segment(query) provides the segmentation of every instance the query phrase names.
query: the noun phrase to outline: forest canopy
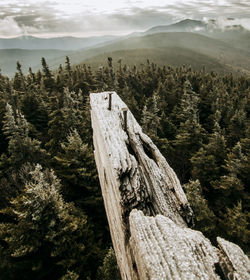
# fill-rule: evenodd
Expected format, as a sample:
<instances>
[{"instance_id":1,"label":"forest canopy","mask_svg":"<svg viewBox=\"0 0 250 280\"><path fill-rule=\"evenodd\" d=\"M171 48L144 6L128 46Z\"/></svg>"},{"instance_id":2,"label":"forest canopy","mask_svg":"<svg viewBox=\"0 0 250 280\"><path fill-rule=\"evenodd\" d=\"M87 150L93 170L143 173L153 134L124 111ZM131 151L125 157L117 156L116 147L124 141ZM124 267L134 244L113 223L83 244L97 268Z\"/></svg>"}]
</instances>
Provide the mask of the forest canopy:
<instances>
[{"instance_id":1,"label":"forest canopy","mask_svg":"<svg viewBox=\"0 0 250 280\"><path fill-rule=\"evenodd\" d=\"M215 243L216 236L220 236L241 246L246 253L250 254L249 242L250 174L250 76L223 75L203 70L195 71L189 66L174 68L170 66L160 67L148 60L139 66L129 67L122 60L114 61L109 57L106 65L94 71L87 64L72 66L67 56L64 66L60 65L57 71L52 72L43 57L41 70L35 73L30 68L28 76L23 74L21 65L17 62L17 71L13 79L0 75L0 185L1 189L0 206L0 279L99 279L118 279L111 242L93 155L92 135L89 102L89 93L113 90L117 92L132 112L147 135L151 137L180 179L196 217L195 229L200 230Z\"/></svg>"}]
</instances>

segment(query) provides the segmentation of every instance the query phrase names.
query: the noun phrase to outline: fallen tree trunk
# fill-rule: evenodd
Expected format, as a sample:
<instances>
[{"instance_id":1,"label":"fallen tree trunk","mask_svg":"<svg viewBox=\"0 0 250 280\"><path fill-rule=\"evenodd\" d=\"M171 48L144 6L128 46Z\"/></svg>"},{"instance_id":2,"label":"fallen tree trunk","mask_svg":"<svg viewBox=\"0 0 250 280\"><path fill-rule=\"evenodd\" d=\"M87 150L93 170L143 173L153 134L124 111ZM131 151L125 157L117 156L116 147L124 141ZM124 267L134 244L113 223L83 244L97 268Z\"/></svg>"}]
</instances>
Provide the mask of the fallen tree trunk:
<instances>
[{"instance_id":1,"label":"fallen tree trunk","mask_svg":"<svg viewBox=\"0 0 250 280\"><path fill-rule=\"evenodd\" d=\"M249 260L238 246L222 239L218 239L220 250L212 246L210 242L201 233L187 228L193 221L193 213L186 198L185 194L175 173L148 136L143 133L141 128L125 104L114 91L90 94L92 124L96 163L112 240L122 278L127 279L244 279L250 279L248 270ZM237 254L237 258L244 261L244 265L232 261L232 252Z\"/></svg>"}]
</instances>

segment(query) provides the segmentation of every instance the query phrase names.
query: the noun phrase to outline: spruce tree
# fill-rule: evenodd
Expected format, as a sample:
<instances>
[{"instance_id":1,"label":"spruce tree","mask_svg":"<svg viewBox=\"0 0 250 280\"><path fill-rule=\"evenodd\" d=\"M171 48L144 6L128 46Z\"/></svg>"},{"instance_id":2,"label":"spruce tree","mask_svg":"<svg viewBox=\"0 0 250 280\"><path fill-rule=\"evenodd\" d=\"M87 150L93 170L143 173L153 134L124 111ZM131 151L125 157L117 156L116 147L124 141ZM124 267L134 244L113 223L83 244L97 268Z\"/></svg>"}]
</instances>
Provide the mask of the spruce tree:
<instances>
[{"instance_id":1,"label":"spruce tree","mask_svg":"<svg viewBox=\"0 0 250 280\"><path fill-rule=\"evenodd\" d=\"M248 255L250 254L249 237L250 233L249 226L249 219L250 217L249 212L246 212L243 210L241 201L238 201L231 209L231 207L226 209L226 213L222 216L220 227L222 232L225 237L226 238L237 244L242 247L242 248Z\"/></svg>"},{"instance_id":2,"label":"spruce tree","mask_svg":"<svg viewBox=\"0 0 250 280\"><path fill-rule=\"evenodd\" d=\"M207 191L211 187L211 183L218 179L220 175L224 173L224 169L223 167L226 157L227 153L226 146L226 141L223 134L218 122L215 122L213 133L209 137L209 142L201 147L198 152L193 155L191 159L192 165L192 174L195 179L199 179L202 185Z\"/></svg>"},{"instance_id":3,"label":"spruce tree","mask_svg":"<svg viewBox=\"0 0 250 280\"><path fill-rule=\"evenodd\" d=\"M155 92L152 97L148 98L144 107L143 108L142 114L141 125L145 133L147 133L150 137L155 138L157 137L157 128L158 130L160 120L158 115L159 111L158 106L158 101L159 97Z\"/></svg>"},{"instance_id":4,"label":"spruce tree","mask_svg":"<svg viewBox=\"0 0 250 280\"><path fill-rule=\"evenodd\" d=\"M50 94L53 91L55 82L54 81L53 76L50 70L44 57L42 57L42 61L41 59L43 74L42 80L44 87L44 89L48 91Z\"/></svg>"},{"instance_id":5,"label":"spruce tree","mask_svg":"<svg viewBox=\"0 0 250 280\"><path fill-rule=\"evenodd\" d=\"M69 91L66 87L62 93L61 93L59 97L54 97L52 101L49 117L48 128L48 132L49 140L46 144L50 152L54 155L56 154L57 150L62 150L58 147L58 143L65 141L67 136L72 129L77 128L80 132L84 131L84 123L85 125L83 107L84 109L84 103L83 96L80 90L78 94L73 91Z\"/></svg>"},{"instance_id":6,"label":"spruce tree","mask_svg":"<svg viewBox=\"0 0 250 280\"><path fill-rule=\"evenodd\" d=\"M93 155L91 149L88 144L84 144L77 130L75 128L67 137L66 141L61 143L62 152L60 152L55 156L57 173L63 180L67 185L66 189L64 191L69 199L76 201L89 200L90 193L94 194L94 185L98 186L94 160Z\"/></svg>"},{"instance_id":7,"label":"spruce tree","mask_svg":"<svg viewBox=\"0 0 250 280\"><path fill-rule=\"evenodd\" d=\"M223 207L230 207L238 201L246 198L245 188L243 183L241 180L241 175L242 165L246 158L242 151L241 144L238 142L232 150L232 152L227 155L227 159L225 161L225 167L226 175L221 176L220 179L212 183L213 187L220 192L220 196L224 198L223 201Z\"/></svg>"},{"instance_id":8,"label":"spruce tree","mask_svg":"<svg viewBox=\"0 0 250 280\"><path fill-rule=\"evenodd\" d=\"M5 247L10 263L7 265L11 267L12 276L8 279L19 279L57 279L68 271L74 269L76 273L87 276L86 265L87 254L86 250L88 239L88 233L86 216L80 210L75 208L73 204L67 203L64 201L60 193L61 185L54 172L47 170L43 171L41 165L36 165L34 169L29 173L30 179L26 181L23 193L11 201L11 206L1 211L3 214L13 218L8 222L2 223L0 229L0 238L1 242ZM8 272L3 268L6 274Z\"/></svg>"},{"instance_id":9,"label":"spruce tree","mask_svg":"<svg viewBox=\"0 0 250 280\"><path fill-rule=\"evenodd\" d=\"M202 127L199 122L198 104L199 100L198 96L192 89L191 83L187 79L184 83L183 95L180 101L180 107L176 109L178 115L177 118L180 122L178 130L176 132L175 139L172 141L174 150L170 154L170 159L174 162L173 166L182 182L187 183L190 177L191 167L190 160L193 154L198 151L204 141L206 134L205 130Z\"/></svg>"},{"instance_id":10,"label":"spruce tree","mask_svg":"<svg viewBox=\"0 0 250 280\"><path fill-rule=\"evenodd\" d=\"M195 222L195 229L202 231L207 237L212 238L214 239L215 233L214 233L216 226L216 217L213 211L209 208L207 200L204 197L201 186L199 180L192 181L192 180L187 183L187 184L183 185L184 190L185 190L187 197L188 200L194 212Z\"/></svg>"},{"instance_id":11,"label":"spruce tree","mask_svg":"<svg viewBox=\"0 0 250 280\"><path fill-rule=\"evenodd\" d=\"M8 154L9 156L8 161L11 165L17 172L21 165L27 162L34 163L44 161L47 153L41 148L41 144L37 139L32 139L29 135L29 125L25 118L23 114L21 114L17 109L15 113L14 112L11 105L7 104L6 107L6 112L3 123L3 131L6 136L8 140Z\"/></svg>"}]
</instances>

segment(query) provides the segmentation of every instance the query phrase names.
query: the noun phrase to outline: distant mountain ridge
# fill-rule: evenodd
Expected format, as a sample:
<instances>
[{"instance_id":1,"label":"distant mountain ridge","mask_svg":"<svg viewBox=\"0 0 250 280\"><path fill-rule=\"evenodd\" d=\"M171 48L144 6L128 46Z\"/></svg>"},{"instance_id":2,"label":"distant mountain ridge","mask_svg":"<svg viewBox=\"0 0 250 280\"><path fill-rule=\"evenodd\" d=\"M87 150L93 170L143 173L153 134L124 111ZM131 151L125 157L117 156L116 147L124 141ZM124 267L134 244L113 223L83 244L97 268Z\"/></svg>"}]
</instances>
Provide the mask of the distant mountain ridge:
<instances>
[{"instance_id":1,"label":"distant mountain ridge","mask_svg":"<svg viewBox=\"0 0 250 280\"><path fill-rule=\"evenodd\" d=\"M229 18L222 26L218 21L210 19L206 22L197 20L186 19L182 21L173 24L167 25L157 26L153 27L142 33L136 36L144 36L150 34L164 33L171 32L169 33L178 32L189 32L204 35L211 38L215 39L219 39L219 40L224 42L235 48L242 49L242 50L250 52L250 30L246 29L240 24L233 24L234 18Z\"/></svg>"},{"instance_id":2,"label":"distant mountain ridge","mask_svg":"<svg viewBox=\"0 0 250 280\"><path fill-rule=\"evenodd\" d=\"M30 66L32 70L37 71L40 67L41 69L41 57L45 57L47 61L56 59L57 58L64 58L64 62L65 60L65 56L69 56L72 52L68 51L58 50L33 50L13 49L0 49L0 65L1 73L5 75L12 76L13 76L16 71L16 64L18 60L21 63L22 67L23 73L27 73Z\"/></svg>"},{"instance_id":3,"label":"distant mountain ridge","mask_svg":"<svg viewBox=\"0 0 250 280\"><path fill-rule=\"evenodd\" d=\"M22 64L24 73L27 73L29 65L35 71L41 67L40 64L41 57L45 57L49 66L53 69L58 68L59 64L64 64L66 55L70 57L71 64L85 63L102 66L106 56L113 56L118 59L120 55L124 61L130 61L132 66L133 62L140 66L140 60L143 64L147 58L160 64L179 66L183 64L187 64L194 65L195 69L201 69L204 65L207 69L218 71L223 73L231 71L240 73L244 72L250 74L250 31L246 30L240 25L233 24L225 25L223 29L218 27L218 23L214 20L207 22L196 20L187 19L174 24L158 26L151 28L144 32L138 32L123 36L118 37L108 36L84 38L64 37L58 38L38 38L30 36L8 39L0 39L0 66L3 74L13 76L16 70L16 60ZM9 46L9 48L1 49L4 46ZM230 21L234 24L234 18Z\"/></svg>"},{"instance_id":4,"label":"distant mountain ridge","mask_svg":"<svg viewBox=\"0 0 250 280\"><path fill-rule=\"evenodd\" d=\"M32 36L22 36L14 38L0 38L0 49L25 49L29 50L48 49L53 50L57 49L62 50L74 50L86 48L118 39L120 37L114 36L110 36L106 35L108 36L92 37L81 38L73 37L66 37L44 38L40 38Z\"/></svg>"},{"instance_id":5,"label":"distant mountain ridge","mask_svg":"<svg viewBox=\"0 0 250 280\"><path fill-rule=\"evenodd\" d=\"M235 31L248 33L250 31L244 28L242 25L238 24L229 24L231 20L228 20L228 24L221 25L218 21L214 20L210 20L206 22L204 21L188 19L186 19L176 23L167 25L162 25L153 27L142 33L147 34L166 32L211 32L209 33L216 32L220 32ZM231 21L233 20L232 18Z\"/></svg>"},{"instance_id":6,"label":"distant mountain ridge","mask_svg":"<svg viewBox=\"0 0 250 280\"><path fill-rule=\"evenodd\" d=\"M153 62L160 64L179 66L186 64L195 66L195 69L200 69L204 66L210 71L214 70L223 73L234 72L250 74L250 52L245 50L236 48L223 41L200 34L187 32L165 32L136 37L127 38L103 47L74 52L69 56L71 60L72 64L86 63L92 65L93 63L96 67L104 65L108 56L114 56L118 61L119 55L123 62L130 61L131 65L136 64L144 63L148 57ZM62 62L62 58L51 61L51 65L58 65Z\"/></svg>"},{"instance_id":7,"label":"distant mountain ridge","mask_svg":"<svg viewBox=\"0 0 250 280\"><path fill-rule=\"evenodd\" d=\"M153 27L147 30L145 33L146 34L158 33L163 32L187 32L198 31L203 30L203 31L207 30L208 26L208 24L202 21L187 19L182 21L181 21L174 24L158 26Z\"/></svg>"}]
</instances>

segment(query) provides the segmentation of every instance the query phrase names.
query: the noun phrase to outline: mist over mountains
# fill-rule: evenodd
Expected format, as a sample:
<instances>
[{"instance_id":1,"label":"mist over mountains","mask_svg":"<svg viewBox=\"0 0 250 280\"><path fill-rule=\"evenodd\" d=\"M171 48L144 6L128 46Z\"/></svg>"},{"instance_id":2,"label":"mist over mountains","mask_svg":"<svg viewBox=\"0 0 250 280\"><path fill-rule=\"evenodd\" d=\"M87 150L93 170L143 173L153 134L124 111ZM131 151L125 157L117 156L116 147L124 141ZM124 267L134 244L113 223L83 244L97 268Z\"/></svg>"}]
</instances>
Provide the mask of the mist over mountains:
<instances>
[{"instance_id":1,"label":"mist over mountains","mask_svg":"<svg viewBox=\"0 0 250 280\"><path fill-rule=\"evenodd\" d=\"M222 24L215 20L202 21L188 19L169 25L155 26L143 32L132 33L126 36L117 37L113 36L106 36L83 38L68 37L48 38L38 38L31 36L25 36L6 39L0 37L0 66L3 74L14 76L17 60L22 64L23 71L27 73L29 65L35 71L40 68L40 61L41 57L45 57L49 66L53 69L64 63L66 55L70 57L71 62L74 64L85 62L95 67L99 67L105 63L107 56L111 56L115 59L124 59L132 65L136 63L140 64L149 59L153 62L170 65L177 66L184 64L190 64L196 69L200 69L205 66L209 70L216 70L223 73L228 71L244 73L250 73L250 31L238 24L235 24L235 19L229 19Z\"/></svg>"},{"instance_id":2,"label":"mist over mountains","mask_svg":"<svg viewBox=\"0 0 250 280\"><path fill-rule=\"evenodd\" d=\"M198 33L207 32L205 33L223 32L231 31L250 32L240 24L234 24L234 20L233 18L229 19L223 21L214 20L210 19L206 21L205 21L186 19L182 21L175 23L176 24L157 26L151 28L145 32L146 34L158 32L196 32Z\"/></svg>"},{"instance_id":3,"label":"mist over mountains","mask_svg":"<svg viewBox=\"0 0 250 280\"><path fill-rule=\"evenodd\" d=\"M112 36L108 36L92 37L86 38L68 37L46 38L40 38L32 36L21 36L14 38L0 38L0 49L25 49L29 50L46 49L70 50L76 50L91 47L102 43L111 41L116 39L118 37Z\"/></svg>"}]
</instances>

